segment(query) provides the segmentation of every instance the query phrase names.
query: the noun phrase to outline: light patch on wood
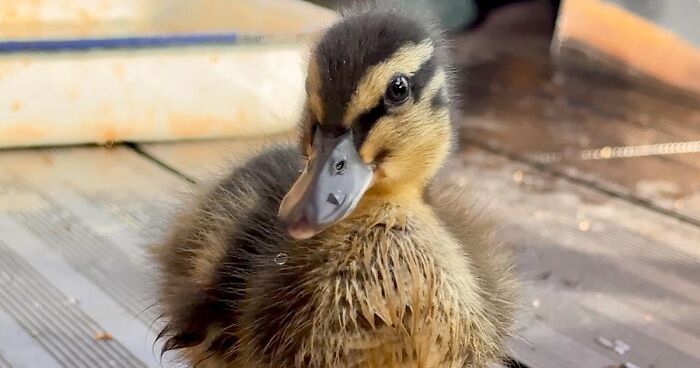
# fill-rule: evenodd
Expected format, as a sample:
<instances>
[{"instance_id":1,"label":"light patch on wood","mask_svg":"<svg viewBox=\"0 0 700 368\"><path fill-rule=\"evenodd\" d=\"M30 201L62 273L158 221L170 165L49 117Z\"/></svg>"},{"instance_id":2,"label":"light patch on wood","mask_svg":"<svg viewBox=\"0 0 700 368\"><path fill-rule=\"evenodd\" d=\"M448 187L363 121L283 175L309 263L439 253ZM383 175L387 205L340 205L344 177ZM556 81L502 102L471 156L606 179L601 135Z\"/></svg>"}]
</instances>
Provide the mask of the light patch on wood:
<instances>
[{"instance_id":1,"label":"light patch on wood","mask_svg":"<svg viewBox=\"0 0 700 368\"><path fill-rule=\"evenodd\" d=\"M399 74L404 74L410 76L416 73L422 64L431 58L435 46L427 39L419 44L409 44L402 47L398 50L388 59L370 68L360 82L349 103L343 119L344 126L350 126L353 120L360 114L374 106L379 98L383 95L384 91L392 76Z\"/></svg>"}]
</instances>

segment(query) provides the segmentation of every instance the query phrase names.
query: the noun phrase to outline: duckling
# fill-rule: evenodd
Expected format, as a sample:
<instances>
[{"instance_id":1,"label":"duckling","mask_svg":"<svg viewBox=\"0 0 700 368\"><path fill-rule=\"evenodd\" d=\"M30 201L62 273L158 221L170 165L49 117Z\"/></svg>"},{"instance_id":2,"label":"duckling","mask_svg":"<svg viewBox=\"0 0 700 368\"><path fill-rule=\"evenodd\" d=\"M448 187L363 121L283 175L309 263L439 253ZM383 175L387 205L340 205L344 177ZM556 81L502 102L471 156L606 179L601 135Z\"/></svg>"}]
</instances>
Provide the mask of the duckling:
<instances>
[{"instance_id":1,"label":"duckling","mask_svg":"<svg viewBox=\"0 0 700 368\"><path fill-rule=\"evenodd\" d=\"M453 146L451 74L446 47L438 28L421 13L390 6L372 6L349 11L320 37L310 54L306 84L306 104L300 126L300 149L291 145L267 149L196 197L194 207L182 212L165 241L153 250L159 271L159 298L164 324L158 338L163 341L163 351L177 350L188 365L202 367L485 367L503 357L504 340L510 335L517 288L507 250L492 238L492 226L469 206L468 195L435 179Z\"/></svg>"}]
</instances>

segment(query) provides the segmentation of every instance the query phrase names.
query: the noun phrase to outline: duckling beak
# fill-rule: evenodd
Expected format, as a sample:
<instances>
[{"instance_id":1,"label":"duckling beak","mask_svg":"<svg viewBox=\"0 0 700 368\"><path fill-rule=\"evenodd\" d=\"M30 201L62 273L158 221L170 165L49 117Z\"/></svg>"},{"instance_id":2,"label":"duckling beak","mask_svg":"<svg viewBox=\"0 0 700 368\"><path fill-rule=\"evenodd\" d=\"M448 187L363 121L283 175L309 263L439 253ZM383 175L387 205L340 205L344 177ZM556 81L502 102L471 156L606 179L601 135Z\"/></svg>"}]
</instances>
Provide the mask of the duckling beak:
<instances>
[{"instance_id":1,"label":"duckling beak","mask_svg":"<svg viewBox=\"0 0 700 368\"><path fill-rule=\"evenodd\" d=\"M306 239L312 237L328 227L340 221L353 211L372 182L373 172L372 168L363 162L358 153L353 141L352 132L347 132L337 137L325 137L319 128L314 135L311 155L308 164L281 203L279 211L279 215L291 236L296 239Z\"/></svg>"}]
</instances>

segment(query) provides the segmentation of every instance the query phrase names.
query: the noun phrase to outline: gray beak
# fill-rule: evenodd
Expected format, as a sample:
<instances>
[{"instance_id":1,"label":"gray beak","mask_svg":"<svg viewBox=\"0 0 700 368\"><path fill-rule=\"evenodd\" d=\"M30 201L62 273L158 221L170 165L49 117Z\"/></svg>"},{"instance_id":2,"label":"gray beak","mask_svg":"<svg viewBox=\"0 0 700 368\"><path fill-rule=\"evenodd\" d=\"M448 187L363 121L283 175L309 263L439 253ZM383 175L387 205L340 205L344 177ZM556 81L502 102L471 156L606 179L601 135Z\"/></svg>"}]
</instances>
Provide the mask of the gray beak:
<instances>
[{"instance_id":1,"label":"gray beak","mask_svg":"<svg viewBox=\"0 0 700 368\"><path fill-rule=\"evenodd\" d=\"M312 153L308 164L281 203L279 211L280 218L286 226L291 237L298 239L306 239L312 237L326 228L340 221L353 211L370 185L373 177L373 169L361 160L353 142L352 133L348 132L338 137L325 137L318 128L313 137Z\"/></svg>"}]
</instances>

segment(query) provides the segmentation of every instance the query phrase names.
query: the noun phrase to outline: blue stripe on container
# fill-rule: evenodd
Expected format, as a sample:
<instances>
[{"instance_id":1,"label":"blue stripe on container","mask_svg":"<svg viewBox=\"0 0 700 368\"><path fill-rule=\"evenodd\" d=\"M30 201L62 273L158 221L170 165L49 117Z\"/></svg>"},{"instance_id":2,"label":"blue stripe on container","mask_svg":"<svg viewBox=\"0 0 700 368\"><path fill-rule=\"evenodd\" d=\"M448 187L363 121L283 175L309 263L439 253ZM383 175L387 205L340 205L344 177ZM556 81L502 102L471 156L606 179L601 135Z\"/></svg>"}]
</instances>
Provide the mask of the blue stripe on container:
<instances>
[{"instance_id":1,"label":"blue stripe on container","mask_svg":"<svg viewBox=\"0 0 700 368\"><path fill-rule=\"evenodd\" d=\"M56 39L0 41L0 53L25 52L46 52L77 51L97 49L122 49L168 47L194 45L219 44L233 44L241 40L241 35L234 33L208 33L206 34L192 34L140 36L131 37Z\"/></svg>"}]
</instances>

